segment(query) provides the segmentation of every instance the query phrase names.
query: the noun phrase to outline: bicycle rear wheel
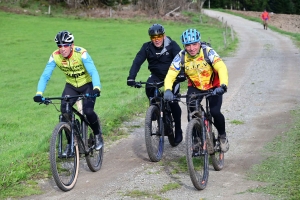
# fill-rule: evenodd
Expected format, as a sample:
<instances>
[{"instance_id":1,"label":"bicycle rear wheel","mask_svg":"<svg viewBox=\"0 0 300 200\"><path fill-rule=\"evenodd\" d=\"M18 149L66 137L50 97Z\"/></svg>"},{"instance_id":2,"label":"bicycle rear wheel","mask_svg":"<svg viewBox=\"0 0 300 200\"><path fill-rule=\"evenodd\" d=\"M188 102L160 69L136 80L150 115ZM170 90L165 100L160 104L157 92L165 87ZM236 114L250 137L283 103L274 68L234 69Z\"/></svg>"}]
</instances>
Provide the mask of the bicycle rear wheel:
<instances>
[{"instance_id":1,"label":"bicycle rear wheel","mask_svg":"<svg viewBox=\"0 0 300 200\"><path fill-rule=\"evenodd\" d=\"M85 156L87 164L90 170L93 172L99 171L101 168L103 159L104 145L103 145L101 149L98 151L94 150L96 149L91 149L91 150L88 155ZM95 138L92 130L83 120L82 125L84 138L86 138L85 143L86 150L90 149L93 146L95 146ZM100 121L98 117L98 119L100 125ZM100 126L101 128L101 125Z\"/></svg>"},{"instance_id":2,"label":"bicycle rear wheel","mask_svg":"<svg viewBox=\"0 0 300 200\"><path fill-rule=\"evenodd\" d=\"M55 181L58 187L63 191L67 191L71 190L75 186L77 179L78 175L79 163L79 152L77 143L74 140L74 154L69 154L68 152L66 156L61 155L67 146L68 142L68 138L71 139L71 129L69 124L65 122L60 122L53 131L50 146L50 161L52 174Z\"/></svg>"},{"instance_id":3,"label":"bicycle rear wheel","mask_svg":"<svg viewBox=\"0 0 300 200\"><path fill-rule=\"evenodd\" d=\"M146 146L148 154L149 157L152 162L157 162L161 160L163 154L164 146L164 129L162 125L161 127L162 121L162 120L160 116L160 111L158 107L154 105L151 105L148 109L146 114L145 123L145 138Z\"/></svg>"},{"instance_id":4,"label":"bicycle rear wheel","mask_svg":"<svg viewBox=\"0 0 300 200\"><path fill-rule=\"evenodd\" d=\"M213 126L212 127L212 132L210 133L213 140L214 148L214 153L210 155L212 163L213 166L216 171L219 171L223 169L224 165L224 152L222 152L220 147L220 143L218 139L219 136L218 133L217 129Z\"/></svg>"},{"instance_id":5,"label":"bicycle rear wheel","mask_svg":"<svg viewBox=\"0 0 300 200\"><path fill-rule=\"evenodd\" d=\"M191 180L193 184L196 189L201 190L205 189L205 188L207 184L209 174L208 161L208 156L206 144L203 137L203 122L198 119L192 119L188 124L186 134L186 145L187 158L186 156L188 168Z\"/></svg>"}]
</instances>

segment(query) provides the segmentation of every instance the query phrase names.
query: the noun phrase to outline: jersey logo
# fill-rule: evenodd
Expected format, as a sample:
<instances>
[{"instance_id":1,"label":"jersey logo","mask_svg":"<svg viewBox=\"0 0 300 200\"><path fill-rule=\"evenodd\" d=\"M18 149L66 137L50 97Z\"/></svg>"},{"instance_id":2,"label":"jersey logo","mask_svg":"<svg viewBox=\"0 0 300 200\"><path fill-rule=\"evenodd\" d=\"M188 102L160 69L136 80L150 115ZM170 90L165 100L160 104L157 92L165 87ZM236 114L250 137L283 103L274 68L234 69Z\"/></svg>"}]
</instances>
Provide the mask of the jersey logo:
<instances>
[{"instance_id":1,"label":"jersey logo","mask_svg":"<svg viewBox=\"0 0 300 200\"><path fill-rule=\"evenodd\" d=\"M180 54L177 54L172 63L172 64L176 70L180 70L180 65L181 59L179 55Z\"/></svg>"},{"instance_id":2,"label":"jersey logo","mask_svg":"<svg viewBox=\"0 0 300 200\"><path fill-rule=\"evenodd\" d=\"M173 62L179 62L181 60L179 55L177 53L176 57L175 57Z\"/></svg>"}]
</instances>

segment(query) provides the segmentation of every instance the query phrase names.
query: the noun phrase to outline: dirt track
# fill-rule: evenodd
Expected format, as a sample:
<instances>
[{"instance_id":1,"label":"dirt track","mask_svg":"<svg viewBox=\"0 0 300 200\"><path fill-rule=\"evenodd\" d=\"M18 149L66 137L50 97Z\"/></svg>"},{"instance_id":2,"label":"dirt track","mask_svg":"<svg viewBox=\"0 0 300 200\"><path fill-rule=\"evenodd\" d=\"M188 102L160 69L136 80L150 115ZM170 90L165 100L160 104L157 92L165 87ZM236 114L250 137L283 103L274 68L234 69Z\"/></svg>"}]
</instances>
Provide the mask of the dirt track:
<instances>
[{"instance_id":1,"label":"dirt track","mask_svg":"<svg viewBox=\"0 0 300 200\"><path fill-rule=\"evenodd\" d=\"M45 191L43 195L27 197L23 199L134 199L123 194L134 190L145 191L167 199L197 199L204 198L209 200L220 199L232 200L249 199L272 199L270 195L249 193L246 189L255 188L265 183L250 181L246 179L247 170L262 160L262 149L265 143L271 141L276 135L281 134L286 129L290 119L289 110L299 107L299 87L296 83L300 76L300 61L299 50L295 47L290 39L270 30L264 30L261 24L248 21L232 15L206 10L206 14L218 18L223 17L229 25L232 25L239 38L240 45L235 55L224 59L229 71L229 83L228 92L224 96L224 101L222 110L225 116L230 145L230 150L225 155L225 168L219 172L214 171L211 166L208 187L202 191L197 191L193 186L187 173L182 174L178 173L170 174L175 166L166 163L180 157L184 156L185 151L184 140L178 147L172 148L166 143L163 161L164 165L150 162L145 147L143 132L143 120L142 116L133 123L142 127L133 130L128 138L106 148L102 170L96 173L90 172L86 166L81 166L77 184L73 190L66 193L59 190L53 181L40 182ZM181 187L164 193L160 193L162 186L170 183L179 183ZM244 121L243 125L234 125L229 122L233 120ZM182 129L186 128L186 117L184 111Z\"/></svg>"}]
</instances>

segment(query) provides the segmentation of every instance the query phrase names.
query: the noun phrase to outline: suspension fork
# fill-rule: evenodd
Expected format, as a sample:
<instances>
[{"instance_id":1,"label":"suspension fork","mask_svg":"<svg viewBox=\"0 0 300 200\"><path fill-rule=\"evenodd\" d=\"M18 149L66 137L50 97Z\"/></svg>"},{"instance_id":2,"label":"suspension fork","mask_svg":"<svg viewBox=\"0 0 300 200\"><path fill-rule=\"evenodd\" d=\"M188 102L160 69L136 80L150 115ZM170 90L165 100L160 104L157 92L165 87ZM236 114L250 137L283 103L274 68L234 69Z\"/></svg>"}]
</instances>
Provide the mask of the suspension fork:
<instances>
[{"instance_id":1,"label":"suspension fork","mask_svg":"<svg viewBox=\"0 0 300 200\"><path fill-rule=\"evenodd\" d=\"M71 154L75 153L74 152L75 138L75 122L74 124L75 120L75 115L72 111L70 107L70 102L67 102L66 107L66 111L68 114L70 118L71 116L71 124L70 122L71 130L70 140L71 150Z\"/></svg>"},{"instance_id":2,"label":"suspension fork","mask_svg":"<svg viewBox=\"0 0 300 200\"><path fill-rule=\"evenodd\" d=\"M207 148L206 133L207 129L206 131L205 118L205 112L203 111L201 106L200 105L200 101L198 98L196 101L195 109L201 113L201 117L200 120L201 120L203 125L202 128L202 132L201 137L202 135L203 152L205 153L207 152Z\"/></svg>"},{"instance_id":3,"label":"suspension fork","mask_svg":"<svg viewBox=\"0 0 300 200\"><path fill-rule=\"evenodd\" d=\"M164 125L165 121L164 110L164 101L162 97L160 100L159 110L160 108L160 127L159 127L161 135L162 134L164 134Z\"/></svg>"}]
</instances>

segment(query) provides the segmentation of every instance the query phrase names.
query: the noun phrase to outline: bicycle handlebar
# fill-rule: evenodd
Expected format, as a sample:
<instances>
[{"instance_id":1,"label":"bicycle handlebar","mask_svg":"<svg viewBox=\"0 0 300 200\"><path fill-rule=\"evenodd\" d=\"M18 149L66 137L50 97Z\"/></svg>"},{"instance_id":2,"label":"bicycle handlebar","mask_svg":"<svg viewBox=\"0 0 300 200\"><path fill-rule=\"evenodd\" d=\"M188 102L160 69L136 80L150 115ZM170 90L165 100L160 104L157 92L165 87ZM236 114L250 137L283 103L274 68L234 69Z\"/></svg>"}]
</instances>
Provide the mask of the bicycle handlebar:
<instances>
[{"instance_id":1,"label":"bicycle handlebar","mask_svg":"<svg viewBox=\"0 0 300 200\"><path fill-rule=\"evenodd\" d=\"M94 96L88 93L85 94L75 95L72 96L68 95L67 95L63 97L41 97L42 101L41 103L40 101L40 104L44 104L48 105L48 104L52 103L52 100L62 100L69 101L71 99L76 99L74 98L81 100L79 99L90 98L94 98L98 96Z\"/></svg>"},{"instance_id":2,"label":"bicycle handlebar","mask_svg":"<svg viewBox=\"0 0 300 200\"><path fill-rule=\"evenodd\" d=\"M173 97L178 98L183 98L190 97L190 99L195 99L200 97L204 97L204 95L207 99L207 97L216 95L218 94L213 94L213 90L209 90L204 92L198 93L192 93L188 95L184 95L178 94L175 96Z\"/></svg>"},{"instance_id":3,"label":"bicycle handlebar","mask_svg":"<svg viewBox=\"0 0 300 200\"><path fill-rule=\"evenodd\" d=\"M147 84L154 87L159 87L163 86L164 82L165 81L155 82L150 83L152 82L146 82L138 81L140 82L136 82L136 83L133 87L137 88L141 88L143 84Z\"/></svg>"},{"instance_id":4,"label":"bicycle handlebar","mask_svg":"<svg viewBox=\"0 0 300 200\"><path fill-rule=\"evenodd\" d=\"M216 95L217 94L213 94L213 89L211 89L204 92L198 93L193 93L189 95L185 95L179 94L174 95L174 99L171 101L180 101L181 97L182 98L190 97L190 99L195 99L200 97L204 97L204 95L207 99L207 97ZM141 88L143 84L147 84L154 87L159 87L163 86L164 82L165 81L155 82L148 82L138 81L140 82L135 82L137 83L133 86L131 87L140 88Z\"/></svg>"},{"instance_id":5,"label":"bicycle handlebar","mask_svg":"<svg viewBox=\"0 0 300 200\"><path fill-rule=\"evenodd\" d=\"M211 96L215 96L218 94L214 94L213 91L214 90L209 90L203 93L193 94L190 95L191 100L192 99L195 99L201 97L206 97L207 98Z\"/></svg>"}]
</instances>

